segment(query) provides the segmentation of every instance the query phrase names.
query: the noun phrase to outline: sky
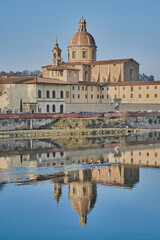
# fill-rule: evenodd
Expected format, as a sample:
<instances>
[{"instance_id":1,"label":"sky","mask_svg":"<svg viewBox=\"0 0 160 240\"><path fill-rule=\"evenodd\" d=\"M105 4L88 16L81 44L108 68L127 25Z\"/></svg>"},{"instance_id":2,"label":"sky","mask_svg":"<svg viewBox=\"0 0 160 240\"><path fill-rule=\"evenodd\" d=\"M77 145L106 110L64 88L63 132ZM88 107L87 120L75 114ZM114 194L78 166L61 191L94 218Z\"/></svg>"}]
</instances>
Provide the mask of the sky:
<instances>
[{"instance_id":1,"label":"sky","mask_svg":"<svg viewBox=\"0 0 160 240\"><path fill-rule=\"evenodd\" d=\"M82 15L85 19L87 23L87 31L94 37L97 47L97 60L102 60L128 58L134 58L140 65L140 73L144 73L148 75L154 75L155 80L160 80L160 0L82 0L80 1L74 0L0 0L0 71L21 71L26 69L31 71L41 69L41 66L52 64L52 51L57 37L59 45L62 50L62 55L63 61L67 61L67 48L70 38L78 31L78 22Z\"/></svg>"}]
</instances>

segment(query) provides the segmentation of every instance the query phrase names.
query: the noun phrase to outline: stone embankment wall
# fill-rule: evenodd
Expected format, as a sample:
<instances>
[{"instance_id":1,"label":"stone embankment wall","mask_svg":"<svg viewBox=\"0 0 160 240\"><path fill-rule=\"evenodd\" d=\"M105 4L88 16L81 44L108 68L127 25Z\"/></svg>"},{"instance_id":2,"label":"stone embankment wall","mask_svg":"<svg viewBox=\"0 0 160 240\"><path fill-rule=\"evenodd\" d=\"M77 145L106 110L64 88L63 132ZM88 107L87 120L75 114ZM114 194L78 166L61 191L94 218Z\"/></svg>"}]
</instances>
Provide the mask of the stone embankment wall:
<instances>
[{"instance_id":1,"label":"stone embankment wall","mask_svg":"<svg viewBox=\"0 0 160 240\"><path fill-rule=\"evenodd\" d=\"M99 128L97 124L102 125L102 120L103 118L106 122L106 119L118 119L118 123L120 118L121 119L123 123L118 126L117 124L113 123L113 126L109 125L109 126L105 125L106 129L108 127L120 127L122 128L127 127L131 128L150 129L159 129L160 127L160 113L158 112L156 113L90 113L56 114L0 114L0 131L24 130L41 129L47 129L54 128L54 124L60 120L60 119L73 118L87 118L85 119L92 118L97 118L97 123L95 127Z\"/></svg>"}]
</instances>

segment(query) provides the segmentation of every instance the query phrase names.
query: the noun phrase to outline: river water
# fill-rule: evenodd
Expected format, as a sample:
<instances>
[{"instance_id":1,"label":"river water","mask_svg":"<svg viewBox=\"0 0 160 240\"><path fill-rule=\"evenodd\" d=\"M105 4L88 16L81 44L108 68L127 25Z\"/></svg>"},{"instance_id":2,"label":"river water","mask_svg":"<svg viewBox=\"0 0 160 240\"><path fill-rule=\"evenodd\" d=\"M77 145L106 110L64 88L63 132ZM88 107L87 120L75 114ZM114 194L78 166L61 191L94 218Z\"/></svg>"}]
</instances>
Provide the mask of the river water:
<instances>
[{"instance_id":1,"label":"river water","mask_svg":"<svg viewBox=\"0 0 160 240\"><path fill-rule=\"evenodd\" d=\"M154 132L138 135L112 136L100 138L60 139L20 139L0 140L0 239L4 240L13 239L19 240L26 239L117 239L160 239L160 230L159 226L160 218L160 137L159 133ZM96 162L92 165L88 164L92 158ZM99 159L102 164L96 164Z\"/></svg>"}]
</instances>

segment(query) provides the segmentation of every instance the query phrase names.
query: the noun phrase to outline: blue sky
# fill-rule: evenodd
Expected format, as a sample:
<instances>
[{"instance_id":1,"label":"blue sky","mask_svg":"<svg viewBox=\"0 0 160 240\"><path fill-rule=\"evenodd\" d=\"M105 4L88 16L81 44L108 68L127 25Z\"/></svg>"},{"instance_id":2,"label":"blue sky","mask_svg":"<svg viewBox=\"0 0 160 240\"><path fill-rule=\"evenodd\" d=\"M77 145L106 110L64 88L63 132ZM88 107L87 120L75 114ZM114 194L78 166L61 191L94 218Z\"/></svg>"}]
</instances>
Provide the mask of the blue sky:
<instances>
[{"instance_id":1,"label":"blue sky","mask_svg":"<svg viewBox=\"0 0 160 240\"><path fill-rule=\"evenodd\" d=\"M160 80L160 0L95 0L83 0L79 1L75 0L6 0L0 0L0 8L1 12L0 17L0 71L21 71L25 69L32 70L40 69L41 66L51 64L52 58L51 50L53 49L57 36L62 53L63 60L67 62L67 46L72 35L77 32L79 19L83 15L87 23L87 31L92 34L95 39L97 47L97 60L110 59L133 58L140 63L140 72L145 73L149 75L153 74L156 80Z\"/></svg>"}]
</instances>

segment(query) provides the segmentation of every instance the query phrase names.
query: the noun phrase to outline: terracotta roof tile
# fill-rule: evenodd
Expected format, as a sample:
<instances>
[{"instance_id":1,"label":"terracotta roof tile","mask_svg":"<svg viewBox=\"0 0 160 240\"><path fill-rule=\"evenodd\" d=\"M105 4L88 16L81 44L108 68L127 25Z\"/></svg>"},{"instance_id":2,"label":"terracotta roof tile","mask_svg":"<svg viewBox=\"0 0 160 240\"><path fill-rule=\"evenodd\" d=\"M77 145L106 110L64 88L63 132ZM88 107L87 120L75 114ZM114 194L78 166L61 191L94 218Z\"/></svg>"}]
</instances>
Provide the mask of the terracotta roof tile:
<instances>
[{"instance_id":1,"label":"terracotta roof tile","mask_svg":"<svg viewBox=\"0 0 160 240\"><path fill-rule=\"evenodd\" d=\"M95 47L95 41L92 35L89 33L85 31L80 31L78 32L72 36L71 40L70 38L69 46L78 45L94 45Z\"/></svg>"}]
</instances>

